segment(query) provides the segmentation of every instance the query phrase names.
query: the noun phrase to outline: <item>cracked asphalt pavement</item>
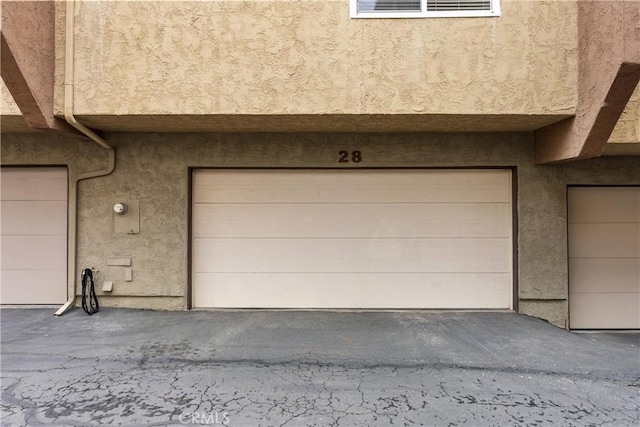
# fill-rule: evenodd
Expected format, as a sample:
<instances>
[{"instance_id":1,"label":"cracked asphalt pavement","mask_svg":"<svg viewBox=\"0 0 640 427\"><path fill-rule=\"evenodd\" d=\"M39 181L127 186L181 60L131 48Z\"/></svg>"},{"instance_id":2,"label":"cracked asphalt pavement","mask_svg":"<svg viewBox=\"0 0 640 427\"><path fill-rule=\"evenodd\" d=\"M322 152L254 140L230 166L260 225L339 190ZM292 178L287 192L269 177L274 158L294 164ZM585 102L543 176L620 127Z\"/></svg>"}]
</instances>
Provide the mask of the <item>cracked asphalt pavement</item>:
<instances>
[{"instance_id":1,"label":"cracked asphalt pavement","mask_svg":"<svg viewBox=\"0 0 640 427\"><path fill-rule=\"evenodd\" d=\"M218 425L241 426L532 426L640 426L640 333L578 334L559 329L540 320L513 313L224 311L208 312L169 312L123 309L104 309L90 317L78 309L54 319L51 309L1 309L1 421L3 426L98 426L105 425L146 426Z\"/></svg>"}]
</instances>

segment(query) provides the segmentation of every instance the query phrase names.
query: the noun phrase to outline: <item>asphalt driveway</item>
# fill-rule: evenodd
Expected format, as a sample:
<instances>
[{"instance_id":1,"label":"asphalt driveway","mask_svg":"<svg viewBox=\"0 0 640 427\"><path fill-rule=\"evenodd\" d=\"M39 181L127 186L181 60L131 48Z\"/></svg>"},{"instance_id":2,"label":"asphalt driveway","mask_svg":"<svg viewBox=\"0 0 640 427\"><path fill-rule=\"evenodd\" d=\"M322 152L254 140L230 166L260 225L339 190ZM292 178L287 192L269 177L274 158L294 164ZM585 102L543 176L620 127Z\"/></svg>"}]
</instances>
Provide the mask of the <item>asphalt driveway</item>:
<instances>
[{"instance_id":1,"label":"asphalt driveway","mask_svg":"<svg viewBox=\"0 0 640 427\"><path fill-rule=\"evenodd\" d=\"M512 313L386 312L367 313L292 312L288 311L168 312L122 309L104 309L92 317L77 309L57 319L50 309L1 309L2 426L47 425L74 426L122 425L129 426L199 425L262 426L384 426L395 425L452 426L640 425L640 334L576 334L559 329L540 320Z\"/></svg>"}]
</instances>

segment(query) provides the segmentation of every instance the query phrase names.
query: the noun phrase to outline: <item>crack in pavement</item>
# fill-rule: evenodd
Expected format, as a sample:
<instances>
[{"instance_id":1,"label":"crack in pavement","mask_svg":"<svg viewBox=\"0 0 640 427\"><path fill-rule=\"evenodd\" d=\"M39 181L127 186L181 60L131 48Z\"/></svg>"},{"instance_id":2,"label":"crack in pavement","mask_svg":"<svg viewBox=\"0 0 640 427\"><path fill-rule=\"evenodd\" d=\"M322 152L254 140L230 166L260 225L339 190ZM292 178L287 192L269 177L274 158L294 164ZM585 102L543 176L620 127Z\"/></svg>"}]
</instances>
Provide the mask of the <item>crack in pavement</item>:
<instances>
[{"instance_id":1,"label":"crack in pavement","mask_svg":"<svg viewBox=\"0 0 640 427\"><path fill-rule=\"evenodd\" d=\"M450 425L493 426L497 425L640 426L638 340L629 335L611 337L572 334L521 315L469 313L442 314L326 313L171 313L105 309L98 318L70 314L51 323L49 313L34 311L3 311L0 421L3 426L57 425L62 426L178 426L188 424L220 424L217 415L233 426L445 426ZM83 331L82 336L67 336L70 327Z\"/></svg>"},{"instance_id":2,"label":"crack in pavement","mask_svg":"<svg viewBox=\"0 0 640 427\"><path fill-rule=\"evenodd\" d=\"M519 371L458 369L442 365L379 365L371 367L364 364L311 361L283 361L273 364L262 361L204 361L194 364L189 361L150 356L143 359L109 358L102 361L95 358L77 358L57 370L25 372L3 374L2 405L2 425L180 425L179 414L225 412L229 414L230 425L393 425L441 425L443 420L480 425L503 423L514 425L544 425L560 419L564 425L632 425L640 423L637 387L610 380L578 374L571 375L534 373L524 376Z\"/></svg>"}]
</instances>

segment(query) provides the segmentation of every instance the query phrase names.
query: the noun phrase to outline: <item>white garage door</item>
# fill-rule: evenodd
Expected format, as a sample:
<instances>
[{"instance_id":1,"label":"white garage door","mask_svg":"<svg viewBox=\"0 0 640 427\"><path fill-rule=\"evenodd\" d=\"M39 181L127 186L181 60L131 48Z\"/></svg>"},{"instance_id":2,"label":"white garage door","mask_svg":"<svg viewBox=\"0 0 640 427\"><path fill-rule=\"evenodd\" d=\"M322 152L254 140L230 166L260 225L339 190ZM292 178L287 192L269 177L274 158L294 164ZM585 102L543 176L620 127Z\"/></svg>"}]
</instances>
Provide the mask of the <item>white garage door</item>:
<instances>
[{"instance_id":1,"label":"white garage door","mask_svg":"<svg viewBox=\"0 0 640 427\"><path fill-rule=\"evenodd\" d=\"M640 187L573 187L568 189L569 243L569 289L570 327L576 329L640 329Z\"/></svg>"},{"instance_id":2,"label":"white garage door","mask_svg":"<svg viewBox=\"0 0 640 427\"><path fill-rule=\"evenodd\" d=\"M509 170L199 170L194 172L193 239L193 307L334 308L472 308L507 309L512 306L511 174Z\"/></svg>"},{"instance_id":3,"label":"white garage door","mask_svg":"<svg viewBox=\"0 0 640 427\"><path fill-rule=\"evenodd\" d=\"M57 304L65 302L67 298L66 276L67 258L67 172L65 168L1 168L1 280L0 303L5 304Z\"/></svg>"}]
</instances>

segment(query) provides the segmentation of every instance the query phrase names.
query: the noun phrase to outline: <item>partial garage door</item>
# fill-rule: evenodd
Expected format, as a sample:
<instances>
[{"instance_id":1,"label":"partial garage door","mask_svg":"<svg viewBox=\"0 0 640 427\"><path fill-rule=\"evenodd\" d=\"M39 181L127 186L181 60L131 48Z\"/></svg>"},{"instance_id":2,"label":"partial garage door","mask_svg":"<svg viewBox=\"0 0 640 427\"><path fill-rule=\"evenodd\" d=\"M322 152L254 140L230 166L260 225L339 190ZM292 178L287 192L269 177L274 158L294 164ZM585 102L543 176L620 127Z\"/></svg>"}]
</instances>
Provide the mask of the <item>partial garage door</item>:
<instances>
[{"instance_id":1,"label":"partial garage door","mask_svg":"<svg viewBox=\"0 0 640 427\"><path fill-rule=\"evenodd\" d=\"M67 298L66 283L67 252L67 168L1 168L1 282L0 303L5 304L57 304L65 302Z\"/></svg>"},{"instance_id":2,"label":"partial garage door","mask_svg":"<svg viewBox=\"0 0 640 427\"><path fill-rule=\"evenodd\" d=\"M640 187L573 187L568 189L569 245L569 289L570 327L576 329L640 329Z\"/></svg>"},{"instance_id":3,"label":"partial garage door","mask_svg":"<svg viewBox=\"0 0 640 427\"><path fill-rule=\"evenodd\" d=\"M195 307L332 308L432 308L509 309L512 304L512 238L511 175L510 170L199 170L194 172L193 207L193 302Z\"/></svg>"}]
</instances>

